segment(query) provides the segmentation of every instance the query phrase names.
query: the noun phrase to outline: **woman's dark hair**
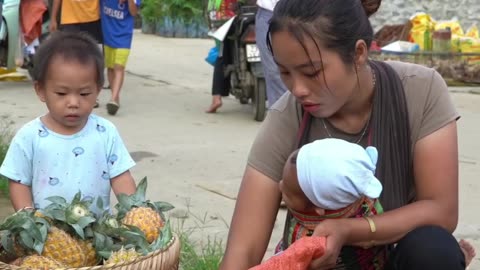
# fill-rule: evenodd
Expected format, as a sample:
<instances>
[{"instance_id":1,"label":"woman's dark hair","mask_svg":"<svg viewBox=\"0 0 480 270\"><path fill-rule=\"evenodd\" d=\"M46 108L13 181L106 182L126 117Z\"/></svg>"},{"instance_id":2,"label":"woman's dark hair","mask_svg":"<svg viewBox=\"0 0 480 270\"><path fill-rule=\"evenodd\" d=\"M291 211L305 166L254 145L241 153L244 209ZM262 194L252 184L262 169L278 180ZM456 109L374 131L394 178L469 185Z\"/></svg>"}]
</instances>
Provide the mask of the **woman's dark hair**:
<instances>
[{"instance_id":1,"label":"woman's dark hair","mask_svg":"<svg viewBox=\"0 0 480 270\"><path fill-rule=\"evenodd\" d=\"M44 84L52 61L57 56L64 58L66 60L72 60L87 65L94 64L96 71L96 84L101 87L104 83L104 62L102 54L95 40L86 33L73 33L58 31L56 31L49 36L40 46L35 55L34 59L33 80L42 85Z\"/></svg>"},{"instance_id":2,"label":"woman's dark hair","mask_svg":"<svg viewBox=\"0 0 480 270\"><path fill-rule=\"evenodd\" d=\"M410 128L406 100L402 82L397 74L390 65L380 62L370 61L371 70L376 76L376 88L374 93L371 125L372 133L372 145L378 148L379 154L376 175L381 180L384 187L380 200L385 210L401 207L414 199L415 194L413 178L413 168L411 147ZM381 0L280 0L275 7L273 16L271 20L267 37L267 43L272 52L270 36L280 31L286 31L293 35L308 54L305 44L306 40L315 42L322 62L322 56L319 44L324 48L338 53L344 63L355 67L355 54L357 41L363 40L369 48L373 38L373 30L368 18L378 10ZM324 80L328 88L324 72Z\"/></svg>"},{"instance_id":3,"label":"woman's dark hair","mask_svg":"<svg viewBox=\"0 0 480 270\"><path fill-rule=\"evenodd\" d=\"M314 41L319 40L325 48L335 51L340 55L344 62L350 64L354 62L355 47L358 40L364 40L369 48L373 38L373 30L368 18L377 11L380 6L381 0L281 0L277 4L274 10L274 14L270 22L267 38L267 43L271 50L270 34L285 30L293 34L300 43L307 37Z\"/></svg>"}]
</instances>

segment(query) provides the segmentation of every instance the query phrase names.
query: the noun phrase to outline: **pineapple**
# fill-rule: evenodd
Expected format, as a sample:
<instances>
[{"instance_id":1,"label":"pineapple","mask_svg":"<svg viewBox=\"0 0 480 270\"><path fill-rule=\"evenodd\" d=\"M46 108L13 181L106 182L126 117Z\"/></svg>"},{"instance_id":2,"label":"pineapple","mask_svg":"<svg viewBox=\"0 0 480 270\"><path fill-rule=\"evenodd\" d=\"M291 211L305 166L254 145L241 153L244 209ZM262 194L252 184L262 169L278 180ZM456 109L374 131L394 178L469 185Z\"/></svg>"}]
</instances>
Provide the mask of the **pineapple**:
<instances>
[{"instance_id":1,"label":"pineapple","mask_svg":"<svg viewBox=\"0 0 480 270\"><path fill-rule=\"evenodd\" d=\"M160 231L163 227L164 223L159 213L152 209L147 207L136 207L127 212L122 222L125 225L135 226L139 228L145 235L148 242L151 243L156 240L159 236Z\"/></svg>"},{"instance_id":2,"label":"pineapple","mask_svg":"<svg viewBox=\"0 0 480 270\"><path fill-rule=\"evenodd\" d=\"M84 266L86 260L86 256L83 251L81 245L70 235L64 231L55 227L51 227L48 234L47 239L45 243L43 251L41 255L55 260L69 267L80 267Z\"/></svg>"},{"instance_id":3,"label":"pineapple","mask_svg":"<svg viewBox=\"0 0 480 270\"><path fill-rule=\"evenodd\" d=\"M75 249L75 255L71 256L67 254L60 254L66 258L62 259L56 259L69 267L96 266L98 261L93 243L93 233L92 228L93 224L96 220L89 209L92 201L86 200L81 200L81 194L79 191L70 203L67 203L65 199L60 197L52 197L48 198L52 203L45 209L43 215L51 219L51 223L63 230L55 231L55 233L64 233L65 237L69 236L69 244L71 249ZM45 244L45 252L50 252L47 245L50 235ZM55 256L59 255L55 249L51 252L51 256Z\"/></svg>"},{"instance_id":4,"label":"pineapple","mask_svg":"<svg viewBox=\"0 0 480 270\"><path fill-rule=\"evenodd\" d=\"M5 252L3 252L2 257L16 258L21 256L25 256L35 252L39 254L43 248L43 243L45 242L49 225L45 219L34 216L33 211L21 210L9 216L8 216L0 226L0 240Z\"/></svg>"},{"instance_id":5,"label":"pineapple","mask_svg":"<svg viewBox=\"0 0 480 270\"><path fill-rule=\"evenodd\" d=\"M134 260L140 257L141 255L133 248L127 250L122 246L120 250L112 253L110 257L107 261L104 261L104 265L113 264L117 264L126 263Z\"/></svg>"},{"instance_id":6,"label":"pineapple","mask_svg":"<svg viewBox=\"0 0 480 270\"><path fill-rule=\"evenodd\" d=\"M93 241L83 240L77 240L77 242L83 251L83 253L86 256L84 265L82 266L95 266L98 264L99 260L97 256L96 251L93 245Z\"/></svg>"},{"instance_id":7,"label":"pineapple","mask_svg":"<svg viewBox=\"0 0 480 270\"><path fill-rule=\"evenodd\" d=\"M19 247L24 250L24 254L28 255L35 253L44 257L57 261L63 265L71 267L82 267L85 261L85 256L82 252L81 248L77 243L74 238L62 230L49 224L44 218L36 217L34 212L22 210L7 218L4 223L0 225L0 230L5 231L2 235L2 244L9 253L14 253Z\"/></svg>"},{"instance_id":8,"label":"pineapple","mask_svg":"<svg viewBox=\"0 0 480 270\"><path fill-rule=\"evenodd\" d=\"M21 262L19 266L27 268L33 270L37 270L62 268L66 266L63 265L59 262L47 257L36 255L30 255L20 260Z\"/></svg>"},{"instance_id":9,"label":"pineapple","mask_svg":"<svg viewBox=\"0 0 480 270\"><path fill-rule=\"evenodd\" d=\"M119 194L118 199L119 203L115 207L118 211L118 216L121 220L123 225L136 227L143 232L149 244L152 243L159 238L161 231L165 224L165 219L163 212L173 209L173 206L164 202L151 202L145 198L147 185L147 180L145 177L139 184L135 193L132 195Z\"/></svg>"}]
</instances>

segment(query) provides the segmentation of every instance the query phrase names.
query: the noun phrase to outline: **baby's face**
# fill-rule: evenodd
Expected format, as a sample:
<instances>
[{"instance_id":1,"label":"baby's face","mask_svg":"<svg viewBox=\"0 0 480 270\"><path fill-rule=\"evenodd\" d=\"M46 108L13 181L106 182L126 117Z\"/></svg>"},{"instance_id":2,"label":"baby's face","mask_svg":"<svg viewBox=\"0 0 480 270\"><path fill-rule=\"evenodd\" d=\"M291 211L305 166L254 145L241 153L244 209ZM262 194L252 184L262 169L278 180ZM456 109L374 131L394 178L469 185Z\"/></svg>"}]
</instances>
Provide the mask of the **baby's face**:
<instances>
[{"instance_id":1,"label":"baby's face","mask_svg":"<svg viewBox=\"0 0 480 270\"><path fill-rule=\"evenodd\" d=\"M315 206L310 202L301 189L298 182L296 166L296 162L297 150L291 154L286 163L284 167L283 175L283 179L280 181L279 186L283 198L288 208L300 212L306 212L314 210Z\"/></svg>"}]
</instances>

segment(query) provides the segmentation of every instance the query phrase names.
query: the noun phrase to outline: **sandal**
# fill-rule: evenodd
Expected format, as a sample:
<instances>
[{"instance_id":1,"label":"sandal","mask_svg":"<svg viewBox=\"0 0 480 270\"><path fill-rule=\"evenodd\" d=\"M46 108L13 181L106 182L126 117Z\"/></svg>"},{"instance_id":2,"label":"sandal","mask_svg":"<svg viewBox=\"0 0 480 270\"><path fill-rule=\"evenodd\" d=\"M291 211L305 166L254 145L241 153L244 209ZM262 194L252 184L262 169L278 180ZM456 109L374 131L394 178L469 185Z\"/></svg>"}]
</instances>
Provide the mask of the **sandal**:
<instances>
[{"instance_id":1,"label":"sandal","mask_svg":"<svg viewBox=\"0 0 480 270\"><path fill-rule=\"evenodd\" d=\"M108 114L113 115L115 115L119 109L120 107L118 103L114 101L111 101L107 103L107 110Z\"/></svg>"}]
</instances>

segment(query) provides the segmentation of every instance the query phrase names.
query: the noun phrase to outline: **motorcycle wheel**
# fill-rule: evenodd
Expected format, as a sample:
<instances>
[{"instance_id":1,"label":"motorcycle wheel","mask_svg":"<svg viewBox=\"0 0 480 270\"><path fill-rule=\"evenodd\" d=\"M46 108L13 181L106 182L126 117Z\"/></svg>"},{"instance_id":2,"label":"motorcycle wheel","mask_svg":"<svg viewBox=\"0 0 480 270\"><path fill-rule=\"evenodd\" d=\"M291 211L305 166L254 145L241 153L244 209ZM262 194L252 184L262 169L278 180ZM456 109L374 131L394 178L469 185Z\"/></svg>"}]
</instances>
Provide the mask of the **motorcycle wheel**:
<instances>
[{"instance_id":1,"label":"motorcycle wheel","mask_svg":"<svg viewBox=\"0 0 480 270\"><path fill-rule=\"evenodd\" d=\"M255 81L254 92L253 105L253 109L254 119L257 121L263 121L265 117L266 109L266 83L264 78L256 78Z\"/></svg>"}]
</instances>

